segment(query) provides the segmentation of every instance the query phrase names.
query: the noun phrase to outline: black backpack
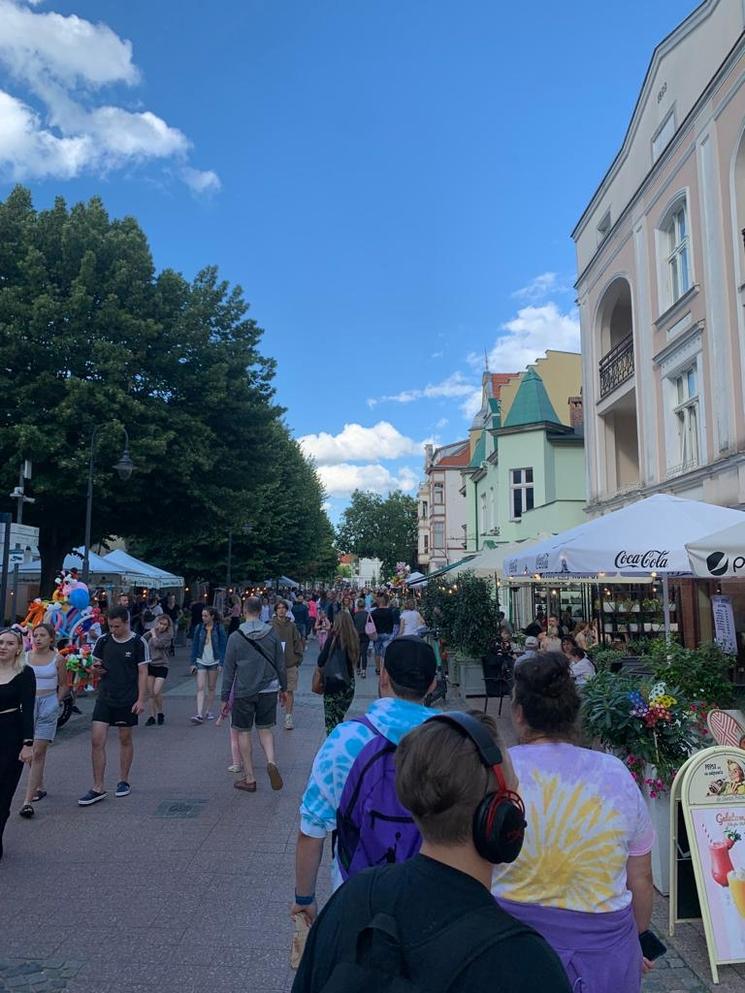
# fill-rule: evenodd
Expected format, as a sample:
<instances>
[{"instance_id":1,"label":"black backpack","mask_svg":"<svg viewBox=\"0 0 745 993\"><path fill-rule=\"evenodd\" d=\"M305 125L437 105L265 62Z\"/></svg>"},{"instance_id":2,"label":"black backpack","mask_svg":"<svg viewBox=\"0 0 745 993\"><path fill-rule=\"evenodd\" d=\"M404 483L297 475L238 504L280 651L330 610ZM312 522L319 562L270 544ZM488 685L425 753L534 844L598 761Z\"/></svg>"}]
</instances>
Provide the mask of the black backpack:
<instances>
[{"instance_id":1,"label":"black backpack","mask_svg":"<svg viewBox=\"0 0 745 993\"><path fill-rule=\"evenodd\" d=\"M373 898L377 880L375 873L370 873L369 904L370 910L385 903L394 913L378 910L367 925L358 932L354 962L338 961L320 993L446 993L466 968L489 948L518 934L529 932L529 928L517 921L506 918L505 927L497 932L492 929L479 941L471 945L474 925L478 918L488 912L491 924L493 911L489 908L469 912L435 933L410 951L410 961L402 944L395 912L395 893L385 900Z\"/></svg>"}]
</instances>

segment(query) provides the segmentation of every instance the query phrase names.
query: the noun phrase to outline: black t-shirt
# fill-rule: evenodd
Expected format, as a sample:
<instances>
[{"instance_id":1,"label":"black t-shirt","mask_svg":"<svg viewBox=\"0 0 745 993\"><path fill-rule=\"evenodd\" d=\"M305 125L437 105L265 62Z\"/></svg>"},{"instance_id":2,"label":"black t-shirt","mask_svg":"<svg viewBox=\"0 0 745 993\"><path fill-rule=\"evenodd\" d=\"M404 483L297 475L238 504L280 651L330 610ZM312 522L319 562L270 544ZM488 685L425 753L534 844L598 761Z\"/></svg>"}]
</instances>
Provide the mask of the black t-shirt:
<instances>
[{"instance_id":1,"label":"black t-shirt","mask_svg":"<svg viewBox=\"0 0 745 993\"><path fill-rule=\"evenodd\" d=\"M389 607L377 607L372 611L372 615L378 635L392 634L394 629L395 621L394 611Z\"/></svg>"},{"instance_id":2,"label":"black t-shirt","mask_svg":"<svg viewBox=\"0 0 745 993\"><path fill-rule=\"evenodd\" d=\"M124 642L118 641L109 633L98 639L93 650L93 657L101 661L105 670L101 677L99 688L99 698L113 707L129 707L138 699L138 677L139 665L149 661L149 651L146 640L134 633Z\"/></svg>"},{"instance_id":3,"label":"black t-shirt","mask_svg":"<svg viewBox=\"0 0 745 993\"><path fill-rule=\"evenodd\" d=\"M570 993L569 981L558 957L541 936L500 909L489 891L472 877L420 854L407 862L363 872L353 877L333 895L309 933L306 948L291 993L320 993L339 961L354 962L357 935L378 912L390 913L396 919L404 957L412 982L423 991L442 988L443 976L442 956L446 963L449 993ZM444 931L469 914L467 932L459 934L455 948Z\"/></svg>"}]
</instances>

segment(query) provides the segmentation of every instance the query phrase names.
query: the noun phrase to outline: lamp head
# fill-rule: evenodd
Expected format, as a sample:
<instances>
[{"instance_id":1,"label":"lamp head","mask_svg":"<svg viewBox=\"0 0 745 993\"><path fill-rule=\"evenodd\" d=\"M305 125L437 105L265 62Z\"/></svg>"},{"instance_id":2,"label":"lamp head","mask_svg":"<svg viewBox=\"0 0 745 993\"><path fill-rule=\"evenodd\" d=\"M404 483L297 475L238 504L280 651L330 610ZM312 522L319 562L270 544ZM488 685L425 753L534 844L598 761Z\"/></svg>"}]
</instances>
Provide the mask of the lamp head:
<instances>
[{"instance_id":1,"label":"lamp head","mask_svg":"<svg viewBox=\"0 0 745 993\"><path fill-rule=\"evenodd\" d=\"M123 482L129 480L135 468L135 466L130 456L127 448L125 448L120 458L113 468L114 468Z\"/></svg>"}]
</instances>

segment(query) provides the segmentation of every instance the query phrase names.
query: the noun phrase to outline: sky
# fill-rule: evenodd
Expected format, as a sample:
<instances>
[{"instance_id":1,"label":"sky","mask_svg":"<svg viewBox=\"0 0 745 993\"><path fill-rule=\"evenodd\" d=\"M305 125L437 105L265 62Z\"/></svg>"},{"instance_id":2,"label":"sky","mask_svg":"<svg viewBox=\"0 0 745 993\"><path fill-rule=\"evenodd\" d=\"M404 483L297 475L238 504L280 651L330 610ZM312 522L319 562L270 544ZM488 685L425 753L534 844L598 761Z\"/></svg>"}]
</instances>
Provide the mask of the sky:
<instances>
[{"instance_id":1,"label":"sky","mask_svg":"<svg viewBox=\"0 0 745 993\"><path fill-rule=\"evenodd\" d=\"M205 265L217 263L224 278L242 285L254 318L265 331L263 350L278 360L276 387L289 426L319 467L334 520L355 488L416 492L424 442L446 443L463 438L479 402L481 370L516 372L550 348L580 350L573 286L575 267L571 231L619 147L654 47L696 6L694 0L628 0L620 4L441 0L224 0L207 5L194 0L0 0L0 198L18 181L30 187L40 209L61 193L70 203L101 194L112 216L135 215L148 236L157 267L174 267L190 278Z\"/></svg>"}]
</instances>

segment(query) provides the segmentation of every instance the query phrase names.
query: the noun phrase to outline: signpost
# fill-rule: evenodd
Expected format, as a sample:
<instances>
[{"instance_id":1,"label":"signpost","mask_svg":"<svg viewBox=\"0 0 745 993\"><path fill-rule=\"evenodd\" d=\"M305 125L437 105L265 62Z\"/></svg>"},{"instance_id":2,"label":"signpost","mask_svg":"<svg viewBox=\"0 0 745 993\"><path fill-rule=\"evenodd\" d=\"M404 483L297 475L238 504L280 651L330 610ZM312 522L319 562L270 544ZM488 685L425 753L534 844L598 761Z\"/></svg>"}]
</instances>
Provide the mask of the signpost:
<instances>
[{"instance_id":1,"label":"signpost","mask_svg":"<svg viewBox=\"0 0 745 993\"><path fill-rule=\"evenodd\" d=\"M703 921L713 981L718 984L718 965L745 963L745 749L717 746L699 751L687 761L676 776L671 793L672 870L670 912L670 935L676 923L701 917ZM698 913L689 893L685 894L685 871L683 867L686 862L692 865L699 905Z\"/></svg>"}]
</instances>

